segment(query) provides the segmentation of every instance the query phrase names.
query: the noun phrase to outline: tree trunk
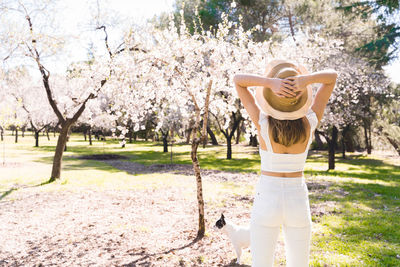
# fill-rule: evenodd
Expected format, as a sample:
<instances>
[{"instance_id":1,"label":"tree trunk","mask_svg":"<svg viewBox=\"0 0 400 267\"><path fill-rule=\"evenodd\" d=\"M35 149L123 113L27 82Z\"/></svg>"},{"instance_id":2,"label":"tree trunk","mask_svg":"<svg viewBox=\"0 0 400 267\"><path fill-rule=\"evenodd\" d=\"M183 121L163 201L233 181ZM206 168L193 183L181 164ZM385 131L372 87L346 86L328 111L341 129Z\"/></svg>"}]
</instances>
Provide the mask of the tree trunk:
<instances>
[{"instance_id":1,"label":"tree trunk","mask_svg":"<svg viewBox=\"0 0 400 267\"><path fill-rule=\"evenodd\" d=\"M367 153L370 154L371 154L372 150L372 142L371 127L371 123L369 123L368 126L369 139L369 143Z\"/></svg>"},{"instance_id":2,"label":"tree trunk","mask_svg":"<svg viewBox=\"0 0 400 267\"><path fill-rule=\"evenodd\" d=\"M84 141L87 141L87 131L89 130L85 129L83 132L84 137Z\"/></svg>"},{"instance_id":3,"label":"tree trunk","mask_svg":"<svg viewBox=\"0 0 400 267\"><path fill-rule=\"evenodd\" d=\"M230 136L228 136L227 139L227 159L232 159L232 148L231 141L232 137Z\"/></svg>"},{"instance_id":4,"label":"tree trunk","mask_svg":"<svg viewBox=\"0 0 400 267\"><path fill-rule=\"evenodd\" d=\"M349 152L355 152L355 148L352 136L348 133L347 134L345 141L346 151Z\"/></svg>"},{"instance_id":5,"label":"tree trunk","mask_svg":"<svg viewBox=\"0 0 400 267\"><path fill-rule=\"evenodd\" d=\"M15 143L18 143L18 128L16 128L15 131Z\"/></svg>"},{"instance_id":6,"label":"tree trunk","mask_svg":"<svg viewBox=\"0 0 400 267\"><path fill-rule=\"evenodd\" d=\"M35 147L39 147L39 131L35 130L34 134L35 132Z\"/></svg>"},{"instance_id":7,"label":"tree trunk","mask_svg":"<svg viewBox=\"0 0 400 267\"><path fill-rule=\"evenodd\" d=\"M208 136L207 134L205 138L204 137L202 144L203 142L203 148L205 148L208 142Z\"/></svg>"},{"instance_id":8,"label":"tree trunk","mask_svg":"<svg viewBox=\"0 0 400 267\"><path fill-rule=\"evenodd\" d=\"M250 145L253 147L257 147L258 145L258 141L256 136L255 135L251 135L250 138L250 142L249 146Z\"/></svg>"},{"instance_id":9,"label":"tree trunk","mask_svg":"<svg viewBox=\"0 0 400 267\"><path fill-rule=\"evenodd\" d=\"M61 125L61 129L59 137L58 137L56 149L53 161L53 164L51 176L49 182L52 182L60 178L61 170L61 166L63 153L67 142L69 129L70 131L71 124L67 122L65 122Z\"/></svg>"},{"instance_id":10,"label":"tree trunk","mask_svg":"<svg viewBox=\"0 0 400 267\"><path fill-rule=\"evenodd\" d=\"M46 130L46 134L48 141L50 141L49 132L46 126L45 132Z\"/></svg>"},{"instance_id":11,"label":"tree trunk","mask_svg":"<svg viewBox=\"0 0 400 267\"><path fill-rule=\"evenodd\" d=\"M168 152L168 130L166 134L163 133L165 132L162 132L162 137L163 145L164 149L163 152Z\"/></svg>"},{"instance_id":12,"label":"tree trunk","mask_svg":"<svg viewBox=\"0 0 400 267\"><path fill-rule=\"evenodd\" d=\"M187 129L186 134L187 132L186 140L186 144L189 144L190 143L190 139L191 129L192 128Z\"/></svg>"},{"instance_id":13,"label":"tree trunk","mask_svg":"<svg viewBox=\"0 0 400 267\"><path fill-rule=\"evenodd\" d=\"M238 128L237 126L236 135L236 144L239 144L241 131L241 125L242 125L240 122Z\"/></svg>"},{"instance_id":14,"label":"tree trunk","mask_svg":"<svg viewBox=\"0 0 400 267\"><path fill-rule=\"evenodd\" d=\"M294 25L293 24L291 11L289 8L288 16L288 20L290 28L290 31L293 39L296 43L294 28Z\"/></svg>"},{"instance_id":15,"label":"tree trunk","mask_svg":"<svg viewBox=\"0 0 400 267\"><path fill-rule=\"evenodd\" d=\"M342 143L341 141L342 145L342 158L345 159L346 159L345 151L346 149L345 145L344 136L342 132L342 141L341 139Z\"/></svg>"},{"instance_id":16,"label":"tree trunk","mask_svg":"<svg viewBox=\"0 0 400 267\"><path fill-rule=\"evenodd\" d=\"M197 156L197 151L199 143L199 141L197 140L193 140L191 153L191 157L194 170L196 178L197 188L198 211L199 217L199 225L197 237L199 239L203 237L205 232L205 228L204 207L203 192L202 185L202 181L200 171L200 167Z\"/></svg>"},{"instance_id":17,"label":"tree trunk","mask_svg":"<svg viewBox=\"0 0 400 267\"><path fill-rule=\"evenodd\" d=\"M323 143L320 137L320 134L316 131L314 132L315 140L317 145L317 149L320 150L324 149L323 148Z\"/></svg>"},{"instance_id":18,"label":"tree trunk","mask_svg":"<svg viewBox=\"0 0 400 267\"><path fill-rule=\"evenodd\" d=\"M231 142L234 135L242 119L239 113L232 112L231 118L233 122L232 127L230 132L229 133L229 128L225 130L222 128L220 124L218 124L221 132L223 133L227 141L227 159L232 159L232 146Z\"/></svg>"},{"instance_id":19,"label":"tree trunk","mask_svg":"<svg viewBox=\"0 0 400 267\"><path fill-rule=\"evenodd\" d=\"M345 140L347 135L348 129L349 131L349 127L347 124L347 126L343 128L342 133L342 138L341 142L342 148L342 158L345 159L346 159L346 154L345 156L346 148L346 144Z\"/></svg>"},{"instance_id":20,"label":"tree trunk","mask_svg":"<svg viewBox=\"0 0 400 267\"><path fill-rule=\"evenodd\" d=\"M353 152L355 151L353 139L352 135L353 131L351 130L350 125L348 125L345 127L344 140L347 153L348 152Z\"/></svg>"},{"instance_id":21,"label":"tree trunk","mask_svg":"<svg viewBox=\"0 0 400 267\"><path fill-rule=\"evenodd\" d=\"M207 132L209 135L211 139L212 143L212 145L218 145L218 142L216 138L214 133L213 132L210 128L211 127L207 126Z\"/></svg>"},{"instance_id":22,"label":"tree trunk","mask_svg":"<svg viewBox=\"0 0 400 267\"><path fill-rule=\"evenodd\" d=\"M132 131L132 127L130 127L129 130L129 134L128 135L129 139L129 143L132 143L133 139L132 137L133 137Z\"/></svg>"},{"instance_id":23,"label":"tree trunk","mask_svg":"<svg viewBox=\"0 0 400 267\"><path fill-rule=\"evenodd\" d=\"M22 130L22 137L24 137L25 133L25 127L24 127L20 130Z\"/></svg>"},{"instance_id":24,"label":"tree trunk","mask_svg":"<svg viewBox=\"0 0 400 267\"><path fill-rule=\"evenodd\" d=\"M1 141L4 141L4 131L2 127L0 125L0 133Z\"/></svg>"},{"instance_id":25,"label":"tree trunk","mask_svg":"<svg viewBox=\"0 0 400 267\"><path fill-rule=\"evenodd\" d=\"M371 154L370 139L369 141L368 132L368 124L365 119L363 124L364 132L365 144L366 146L367 154Z\"/></svg>"},{"instance_id":26,"label":"tree trunk","mask_svg":"<svg viewBox=\"0 0 400 267\"><path fill-rule=\"evenodd\" d=\"M332 135L331 140L328 141L329 149L329 165L328 169L330 170L334 170L335 168L335 149L337 145L337 137L338 131L336 127L334 126L333 125L332 131Z\"/></svg>"},{"instance_id":27,"label":"tree trunk","mask_svg":"<svg viewBox=\"0 0 400 267\"><path fill-rule=\"evenodd\" d=\"M69 141L71 133L71 127L69 127L69 129L67 133L67 135L66 142L64 147L64 151L67 151L67 142Z\"/></svg>"},{"instance_id":28,"label":"tree trunk","mask_svg":"<svg viewBox=\"0 0 400 267\"><path fill-rule=\"evenodd\" d=\"M206 134L205 138L202 139L203 148L205 148L208 142L208 134ZM203 124L204 122L203 121L199 124ZM208 129L208 124L207 127Z\"/></svg>"},{"instance_id":29,"label":"tree trunk","mask_svg":"<svg viewBox=\"0 0 400 267\"><path fill-rule=\"evenodd\" d=\"M89 127L88 131L89 141L89 145L92 145L92 134L91 127Z\"/></svg>"},{"instance_id":30,"label":"tree trunk","mask_svg":"<svg viewBox=\"0 0 400 267\"><path fill-rule=\"evenodd\" d=\"M200 143L205 137L206 139L207 132L209 105L209 100L211 89L212 83L212 79L208 85L206 97L204 106L205 112L203 116L203 124L201 132L200 131L201 136L200 138L196 138L199 129L200 119L200 109L197 103L196 99L193 94L189 90L189 94L190 94L194 103L196 115L196 120L193 127L192 132L192 137L191 156L193 167L195 173L197 185L198 215L199 213L199 226L197 235L196 239L200 239L204 237L205 231L205 226L204 205L202 184L202 180L200 171L200 167L197 156L197 150Z\"/></svg>"}]
</instances>

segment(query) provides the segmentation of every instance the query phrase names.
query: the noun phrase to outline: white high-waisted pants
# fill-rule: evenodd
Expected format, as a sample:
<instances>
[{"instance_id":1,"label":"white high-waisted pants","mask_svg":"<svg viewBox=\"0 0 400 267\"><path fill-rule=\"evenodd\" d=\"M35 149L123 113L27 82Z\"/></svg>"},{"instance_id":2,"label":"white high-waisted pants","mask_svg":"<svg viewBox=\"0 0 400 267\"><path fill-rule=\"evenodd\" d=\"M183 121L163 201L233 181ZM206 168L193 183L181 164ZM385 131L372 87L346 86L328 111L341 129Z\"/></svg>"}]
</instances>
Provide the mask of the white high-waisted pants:
<instances>
[{"instance_id":1,"label":"white high-waisted pants","mask_svg":"<svg viewBox=\"0 0 400 267\"><path fill-rule=\"evenodd\" d=\"M255 197L251 213L250 234L251 243L252 267L264 267L273 266L274 260L274 252L280 230L280 226L283 225L283 229L285 246L287 267L299 267L308 266L312 224L309 203L308 191L304 176L295 178L279 177L261 175L260 179L256 187Z\"/></svg>"}]
</instances>

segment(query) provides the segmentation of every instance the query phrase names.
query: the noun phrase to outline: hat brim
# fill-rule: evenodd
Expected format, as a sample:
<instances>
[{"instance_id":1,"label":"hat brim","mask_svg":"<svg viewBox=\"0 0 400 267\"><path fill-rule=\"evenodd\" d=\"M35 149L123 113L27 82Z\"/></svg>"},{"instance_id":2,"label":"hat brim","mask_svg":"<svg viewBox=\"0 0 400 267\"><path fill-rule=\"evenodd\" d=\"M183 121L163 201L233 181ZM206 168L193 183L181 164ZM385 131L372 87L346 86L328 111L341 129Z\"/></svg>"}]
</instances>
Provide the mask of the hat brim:
<instances>
[{"instance_id":1,"label":"hat brim","mask_svg":"<svg viewBox=\"0 0 400 267\"><path fill-rule=\"evenodd\" d=\"M308 85L304 93L300 98L306 98L306 100L302 106L296 110L292 111L283 111L273 108L264 97L264 90L270 90L269 88L263 87L257 87L255 97L257 106L267 114L271 116L276 119L283 120L293 120L298 119L304 117L307 113L311 105L312 97L312 89L310 85ZM284 64L289 63L296 65L296 70L302 75L310 73L303 65L297 64L284 60L273 60L267 65L265 73L267 77L271 77L271 72L274 68L280 64Z\"/></svg>"}]
</instances>

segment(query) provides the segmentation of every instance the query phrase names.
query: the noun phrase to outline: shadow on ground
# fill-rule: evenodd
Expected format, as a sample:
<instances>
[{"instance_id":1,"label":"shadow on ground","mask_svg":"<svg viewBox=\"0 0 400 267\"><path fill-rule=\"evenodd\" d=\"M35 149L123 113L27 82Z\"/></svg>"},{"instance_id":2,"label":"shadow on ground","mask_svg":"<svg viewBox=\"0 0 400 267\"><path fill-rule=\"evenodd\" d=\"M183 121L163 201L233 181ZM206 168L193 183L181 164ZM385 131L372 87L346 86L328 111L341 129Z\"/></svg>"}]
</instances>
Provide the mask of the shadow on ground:
<instances>
[{"instance_id":1,"label":"shadow on ground","mask_svg":"<svg viewBox=\"0 0 400 267\"><path fill-rule=\"evenodd\" d=\"M42 186L48 184L52 182L53 181L49 180L47 181L46 181L36 185L25 185L13 187L8 190L1 192L0 193L0 201L4 198L10 194L14 191L16 191L23 188L32 188Z\"/></svg>"},{"instance_id":2,"label":"shadow on ground","mask_svg":"<svg viewBox=\"0 0 400 267\"><path fill-rule=\"evenodd\" d=\"M124 267L133 267L139 265L137 264L144 265L152 263L151 258L155 257L159 257L177 251L190 247L199 241L200 240L196 238L187 244L182 246L157 253L147 253L145 248L131 249L128 254L131 256L139 256L141 257L129 263L121 265Z\"/></svg>"}]
</instances>

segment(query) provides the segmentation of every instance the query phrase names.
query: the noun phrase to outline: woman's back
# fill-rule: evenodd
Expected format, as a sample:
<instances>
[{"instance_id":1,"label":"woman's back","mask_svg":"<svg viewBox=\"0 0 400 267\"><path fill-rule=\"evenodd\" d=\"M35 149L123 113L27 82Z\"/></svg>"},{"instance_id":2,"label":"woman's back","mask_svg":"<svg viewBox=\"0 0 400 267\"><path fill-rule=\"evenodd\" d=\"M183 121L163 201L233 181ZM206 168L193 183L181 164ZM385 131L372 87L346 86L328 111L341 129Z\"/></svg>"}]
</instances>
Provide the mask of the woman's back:
<instances>
[{"instance_id":1,"label":"woman's back","mask_svg":"<svg viewBox=\"0 0 400 267\"><path fill-rule=\"evenodd\" d=\"M296 143L288 147L276 142L275 143L272 136L272 131L268 126L268 138L272 146L272 151L270 152L281 154L299 154L305 152L307 149L308 141L310 137L314 134L310 131L311 126L309 121L306 116L302 118L305 127L306 137L303 141L303 142ZM260 130L258 133L259 138L260 148L261 149L265 151L268 151L265 139L262 135ZM261 115L260 113L260 119L259 121L260 127L267 127L268 121L262 122L261 119L263 115Z\"/></svg>"},{"instance_id":2,"label":"woman's back","mask_svg":"<svg viewBox=\"0 0 400 267\"><path fill-rule=\"evenodd\" d=\"M297 175L303 171L307 156L309 147L312 140L312 134L318 123L317 117L314 111L311 108L304 119L308 123L304 123L306 130L305 132L307 136L303 142L296 143L288 147L272 141L272 134L269 128L268 118L266 114L261 111L259 123L260 127L259 135L260 144L261 172L274 173L286 173L289 177L292 174ZM263 149L261 142L265 143Z\"/></svg>"}]
</instances>

